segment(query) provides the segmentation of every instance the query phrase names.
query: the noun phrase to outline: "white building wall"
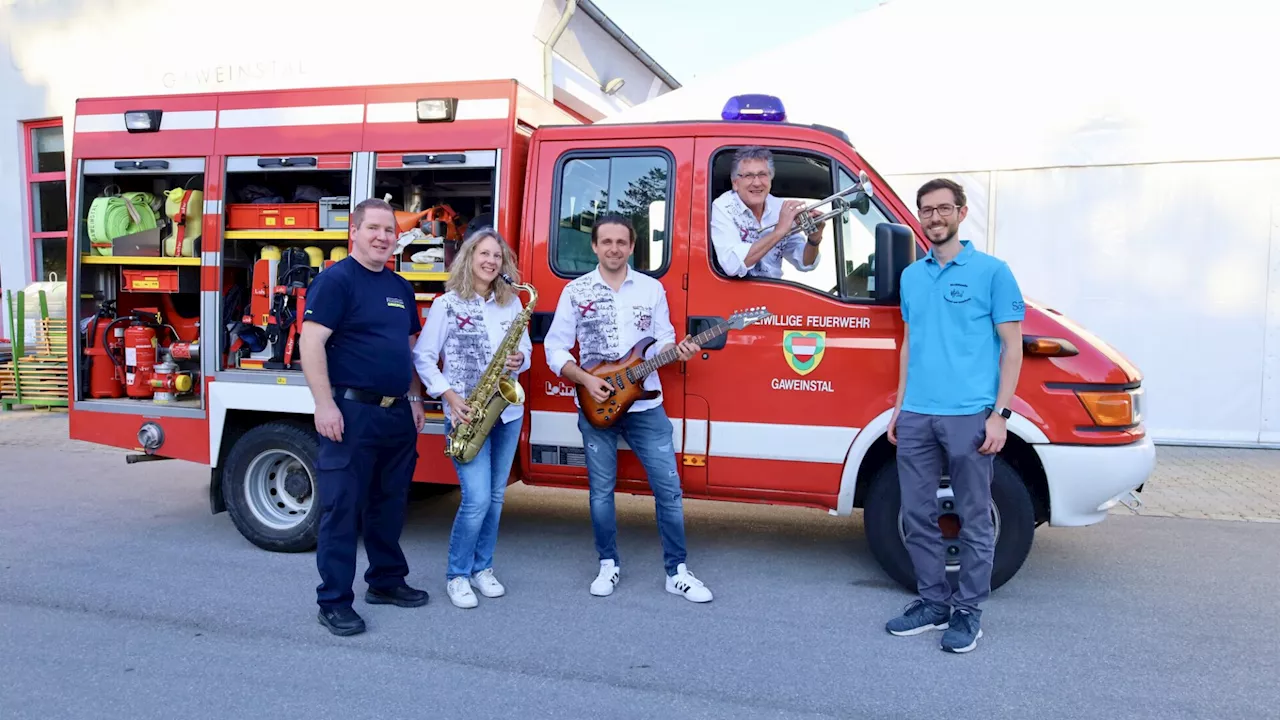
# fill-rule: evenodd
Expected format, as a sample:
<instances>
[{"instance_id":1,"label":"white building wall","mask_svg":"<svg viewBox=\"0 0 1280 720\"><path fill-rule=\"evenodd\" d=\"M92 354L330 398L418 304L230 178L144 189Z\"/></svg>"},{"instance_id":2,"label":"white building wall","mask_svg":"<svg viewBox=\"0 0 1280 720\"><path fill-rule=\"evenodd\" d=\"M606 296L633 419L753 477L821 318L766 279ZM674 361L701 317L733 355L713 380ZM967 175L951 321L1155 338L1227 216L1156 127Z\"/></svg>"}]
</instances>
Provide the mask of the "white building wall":
<instances>
[{"instance_id":1,"label":"white building wall","mask_svg":"<svg viewBox=\"0 0 1280 720\"><path fill-rule=\"evenodd\" d=\"M563 0L365 0L356 6L334 0L190 0L178 3L151 0L0 0L0 135L0 287L17 291L32 281L23 161L23 121L62 116L68 157L71 151L74 104L77 98L514 78L538 93L543 92L543 44L565 4ZM585 13L583 1L555 47L560 51L553 66L556 100L593 109L592 117L602 117L658 90L671 90ZM605 96L599 85L618 75L626 80L620 104Z\"/></svg>"}]
</instances>

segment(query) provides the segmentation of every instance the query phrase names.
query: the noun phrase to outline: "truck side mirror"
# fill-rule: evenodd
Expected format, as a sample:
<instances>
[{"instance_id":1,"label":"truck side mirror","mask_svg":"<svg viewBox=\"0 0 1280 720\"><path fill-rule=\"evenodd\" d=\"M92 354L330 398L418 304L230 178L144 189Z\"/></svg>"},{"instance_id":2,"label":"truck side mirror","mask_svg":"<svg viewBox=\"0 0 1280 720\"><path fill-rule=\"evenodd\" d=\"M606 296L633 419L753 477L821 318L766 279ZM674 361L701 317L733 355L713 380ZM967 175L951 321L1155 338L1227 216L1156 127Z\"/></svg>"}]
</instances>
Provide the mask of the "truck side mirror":
<instances>
[{"instance_id":1,"label":"truck side mirror","mask_svg":"<svg viewBox=\"0 0 1280 720\"><path fill-rule=\"evenodd\" d=\"M916 239L910 228L906 225L890 223L879 223L875 229L875 264L874 268L875 292L875 300L893 303L899 302L899 283L902 271L916 259Z\"/></svg>"}]
</instances>

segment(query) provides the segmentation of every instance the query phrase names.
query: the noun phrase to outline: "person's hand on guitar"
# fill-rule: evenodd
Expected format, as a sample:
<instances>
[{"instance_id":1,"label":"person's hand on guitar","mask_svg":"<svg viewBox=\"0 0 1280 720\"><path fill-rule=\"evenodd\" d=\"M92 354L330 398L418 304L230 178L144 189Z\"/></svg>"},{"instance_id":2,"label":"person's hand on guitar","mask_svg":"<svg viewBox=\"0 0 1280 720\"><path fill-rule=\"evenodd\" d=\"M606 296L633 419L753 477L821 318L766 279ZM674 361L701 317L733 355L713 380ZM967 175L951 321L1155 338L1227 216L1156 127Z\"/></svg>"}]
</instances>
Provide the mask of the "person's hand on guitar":
<instances>
[{"instance_id":1,"label":"person's hand on guitar","mask_svg":"<svg viewBox=\"0 0 1280 720\"><path fill-rule=\"evenodd\" d=\"M681 361L687 361L693 358L701 349L698 345L692 342L690 336L685 336L687 337L674 347L677 354L677 358Z\"/></svg>"},{"instance_id":2,"label":"person's hand on guitar","mask_svg":"<svg viewBox=\"0 0 1280 720\"><path fill-rule=\"evenodd\" d=\"M447 390L444 394L444 398L451 411L451 416L455 424L470 422L470 409L463 398L455 390Z\"/></svg>"},{"instance_id":3,"label":"person's hand on guitar","mask_svg":"<svg viewBox=\"0 0 1280 720\"><path fill-rule=\"evenodd\" d=\"M605 402L613 392L612 386L602 378L584 372L580 382L588 392L590 396L598 402Z\"/></svg>"}]
</instances>

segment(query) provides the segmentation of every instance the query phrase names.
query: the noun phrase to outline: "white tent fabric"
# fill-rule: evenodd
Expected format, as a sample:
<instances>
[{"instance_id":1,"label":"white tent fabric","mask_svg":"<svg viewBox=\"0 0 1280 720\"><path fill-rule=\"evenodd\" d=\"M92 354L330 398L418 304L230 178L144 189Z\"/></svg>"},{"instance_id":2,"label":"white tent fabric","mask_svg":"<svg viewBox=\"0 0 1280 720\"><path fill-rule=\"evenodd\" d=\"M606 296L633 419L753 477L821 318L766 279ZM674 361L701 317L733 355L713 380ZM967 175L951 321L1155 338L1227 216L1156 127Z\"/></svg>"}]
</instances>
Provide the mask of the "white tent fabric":
<instances>
[{"instance_id":1,"label":"white tent fabric","mask_svg":"<svg viewBox=\"0 0 1280 720\"><path fill-rule=\"evenodd\" d=\"M1280 5L1252 0L1191 1L1083 0L1053 4L1023 0L892 0L843 23L822 29L608 119L604 123L717 118L727 98L742 93L770 93L784 100L789 121L838 126L910 206L922 181L941 175L959 180L969 192L970 214L961 231L980 247L1010 262L1027 295L1049 303L1116 346L1145 374L1147 425L1157 441L1247 445L1280 443L1280 109L1270 76L1277 63L1273 43Z\"/></svg>"}]
</instances>

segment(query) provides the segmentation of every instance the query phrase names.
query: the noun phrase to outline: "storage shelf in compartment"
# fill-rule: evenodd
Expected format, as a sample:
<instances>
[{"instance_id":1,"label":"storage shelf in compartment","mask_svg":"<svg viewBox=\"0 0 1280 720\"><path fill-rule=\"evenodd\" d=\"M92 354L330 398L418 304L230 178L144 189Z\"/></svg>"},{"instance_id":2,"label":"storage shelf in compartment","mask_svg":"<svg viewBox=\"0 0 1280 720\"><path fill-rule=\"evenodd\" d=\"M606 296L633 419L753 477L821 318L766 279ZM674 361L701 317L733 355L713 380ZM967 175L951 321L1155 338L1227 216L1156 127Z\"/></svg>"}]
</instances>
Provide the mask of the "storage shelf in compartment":
<instances>
[{"instance_id":1,"label":"storage shelf in compartment","mask_svg":"<svg viewBox=\"0 0 1280 720\"><path fill-rule=\"evenodd\" d=\"M346 241L350 233L346 230L285 230L251 229L249 230L228 230L223 233L225 240L267 240L271 241L284 240Z\"/></svg>"},{"instance_id":2,"label":"storage shelf in compartment","mask_svg":"<svg viewBox=\"0 0 1280 720\"><path fill-rule=\"evenodd\" d=\"M397 273L409 281L422 281L426 282L435 281L446 281L449 276L449 272L418 272L402 271Z\"/></svg>"},{"instance_id":3,"label":"storage shelf in compartment","mask_svg":"<svg viewBox=\"0 0 1280 720\"><path fill-rule=\"evenodd\" d=\"M87 265L140 265L163 266L201 266L201 257L155 257L133 256L109 256L81 255L81 263Z\"/></svg>"}]
</instances>

